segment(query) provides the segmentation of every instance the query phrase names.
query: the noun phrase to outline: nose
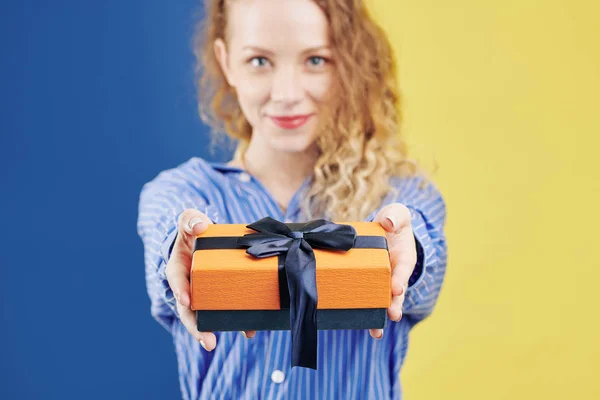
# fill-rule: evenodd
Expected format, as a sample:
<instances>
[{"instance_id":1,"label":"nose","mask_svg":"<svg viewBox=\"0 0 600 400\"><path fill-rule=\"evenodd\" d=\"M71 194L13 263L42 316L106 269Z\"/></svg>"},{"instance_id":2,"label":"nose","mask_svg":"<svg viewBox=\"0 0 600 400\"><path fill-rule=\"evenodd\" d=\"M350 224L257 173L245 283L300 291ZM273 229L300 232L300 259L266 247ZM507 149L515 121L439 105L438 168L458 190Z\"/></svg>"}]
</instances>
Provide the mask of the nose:
<instances>
[{"instance_id":1,"label":"nose","mask_svg":"<svg viewBox=\"0 0 600 400\"><path fill-rule=\"evenodd\" d=\"M295 67L291 66L280 66L275 72L273 78L271 95L272 101L280 103L285 106L290 106L299 102L302 98L302 87L300 79L300 75Z\"/></svg>"}]
</instances>

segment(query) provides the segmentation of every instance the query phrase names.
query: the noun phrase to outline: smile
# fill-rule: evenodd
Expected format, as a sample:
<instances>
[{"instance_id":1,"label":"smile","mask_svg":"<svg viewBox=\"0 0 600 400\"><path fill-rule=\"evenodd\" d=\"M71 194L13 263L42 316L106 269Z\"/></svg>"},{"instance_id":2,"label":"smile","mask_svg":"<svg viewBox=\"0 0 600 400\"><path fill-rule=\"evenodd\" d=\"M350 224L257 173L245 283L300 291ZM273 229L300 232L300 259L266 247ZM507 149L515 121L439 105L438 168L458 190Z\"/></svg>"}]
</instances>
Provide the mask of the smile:
<instances>
[{"instance_id":1,"label":"smile","mask_svg":"<svg viewBox=\"0 0 600 400\"><path fill-rule=\"evenodd\" d=\"M277 116L279 117L272 116L270 117L275 124L282 128L287 129L295 129L305 124L310 118L314 114L308 114L306 115L284 116Z\"/></svg>"}]
</instances>

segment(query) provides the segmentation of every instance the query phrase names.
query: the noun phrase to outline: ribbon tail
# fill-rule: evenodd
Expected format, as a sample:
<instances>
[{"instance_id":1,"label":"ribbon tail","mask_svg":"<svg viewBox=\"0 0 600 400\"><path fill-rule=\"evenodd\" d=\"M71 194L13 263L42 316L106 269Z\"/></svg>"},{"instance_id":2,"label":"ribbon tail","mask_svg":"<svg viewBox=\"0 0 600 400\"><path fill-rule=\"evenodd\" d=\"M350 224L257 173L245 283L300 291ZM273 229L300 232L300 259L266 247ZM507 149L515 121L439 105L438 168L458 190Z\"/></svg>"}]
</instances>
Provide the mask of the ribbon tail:
<instances>
[{"instance_id":1,"label":"ribbon tail","mask_svg":"<svg viewBox=\"0 0 600 400\"><path fill-rule=\"evenodd\" d=\"M292 339L292 367L296 366L317 369L317 328L316 315L318 298L317 298L316 275L316 262L314 254L309 245L303 240L294 240L290 249L287 253L285 261L285 267L288 280L288 285L290 296L290 323Z\"/></svg>"}]
</instances>

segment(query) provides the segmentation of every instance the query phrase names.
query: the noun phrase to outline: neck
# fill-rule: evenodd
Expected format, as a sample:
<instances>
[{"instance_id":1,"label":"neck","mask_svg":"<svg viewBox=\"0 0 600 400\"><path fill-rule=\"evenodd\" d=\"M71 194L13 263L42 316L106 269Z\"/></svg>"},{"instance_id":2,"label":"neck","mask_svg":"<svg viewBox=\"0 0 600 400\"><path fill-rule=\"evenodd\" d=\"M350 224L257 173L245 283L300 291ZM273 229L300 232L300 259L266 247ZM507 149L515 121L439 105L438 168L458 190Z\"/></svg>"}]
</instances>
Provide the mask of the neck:
<instances>
[{"instance_id":1,"label":"neck","mask_svg":"<svg viewBox=\"0 0 600 400\"><path fill-rule=\"evenodd\" d=\"M310 149L305 152L293 153L268 149L262 146L260 148L251 142L242 161L244 164L245 169L264 183L275 185L285 188L296 189L301 185L306 178L312 174L317 155L315 149Z\"/></svg>"},{"instance_id":2,"label":"neck","mask_svg":"<svg viewBox=\"0 0 600 400\"><path fill-rule=\"evenodd\" d=\"M255 177L269 190L281 207L285 209L293 194L297 191L308 176L312 175L315 162L318 158L318 154L316 146L312 146L304 152L288 152L275 150L261 143L258 143L259 135L253 135L245 154L239 159L233 161Z\"/></svg>"}]
</instances>

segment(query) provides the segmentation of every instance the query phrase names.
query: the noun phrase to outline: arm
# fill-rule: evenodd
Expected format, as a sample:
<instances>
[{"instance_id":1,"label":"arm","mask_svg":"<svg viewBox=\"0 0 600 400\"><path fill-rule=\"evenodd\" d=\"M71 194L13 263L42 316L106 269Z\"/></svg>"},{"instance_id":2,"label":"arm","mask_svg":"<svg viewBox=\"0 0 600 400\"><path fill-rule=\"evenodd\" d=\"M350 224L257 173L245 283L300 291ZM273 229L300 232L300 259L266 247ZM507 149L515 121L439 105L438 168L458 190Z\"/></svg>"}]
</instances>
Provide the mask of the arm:
<instances>
[{"instance_id":1,"label":"arm","mask_svg":"<svg viewBox=\"0 0 600 400\"><path fill-rule=\"evenodd\" d=\"M163 326L170 331L173 323L179 317L172 290L169 286L165 272L166 266L177 232L177 224L179 216L185 209L193 208L202 212L214 221L218 220L218 211L208 203L206 199L194 185L174 170L168 170L162 172L153 180L145 184L141 190L137 226L137 231L143 242L144 248L146 283L149 297L151 301L151 315Z\"/></svg>"}]
</instances>

